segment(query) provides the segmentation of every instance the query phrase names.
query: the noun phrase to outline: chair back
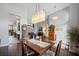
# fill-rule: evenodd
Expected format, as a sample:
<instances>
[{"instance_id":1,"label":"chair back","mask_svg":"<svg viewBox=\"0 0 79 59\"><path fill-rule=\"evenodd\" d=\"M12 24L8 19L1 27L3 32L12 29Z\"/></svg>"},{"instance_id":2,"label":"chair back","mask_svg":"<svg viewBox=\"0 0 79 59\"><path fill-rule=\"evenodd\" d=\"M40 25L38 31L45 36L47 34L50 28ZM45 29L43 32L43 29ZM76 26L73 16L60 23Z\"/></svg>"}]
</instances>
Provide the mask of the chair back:
<instances>
[{"instance_id":1,"label":"chair back","mask_svg":"<svg viewBox=\"0 0 79 59\"><path fill-rule=\"evenodd\" d=\"M61 47L62 41L61 39L58 44L55 52L55 56L59 56Z\"/></svg>"},{"instance_id":2,"label":"chair back","mask_svg":"<svg viewBox=\"0 0 79 59\"><path fill-rule=\"evenodd\" d=\"M23 41L21 41L21 45L22 51L22 56L25 56L26 55L25 51L25 47L24 46Z\"/></svg>"}]
</instances>

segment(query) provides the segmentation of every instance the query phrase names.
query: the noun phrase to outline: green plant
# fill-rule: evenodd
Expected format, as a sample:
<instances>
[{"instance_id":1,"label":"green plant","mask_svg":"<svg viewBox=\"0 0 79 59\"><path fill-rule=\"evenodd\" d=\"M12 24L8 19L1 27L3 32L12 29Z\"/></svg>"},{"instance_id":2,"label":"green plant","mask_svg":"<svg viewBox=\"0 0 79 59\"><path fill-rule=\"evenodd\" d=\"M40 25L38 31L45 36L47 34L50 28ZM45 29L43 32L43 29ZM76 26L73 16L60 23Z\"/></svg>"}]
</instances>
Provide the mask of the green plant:
<instances>
[{"instance_id":1,"label":"green plant","mask_svg":"<svg viewBox=\"0 0 79 59\"><path fill-rule=\"evenodd\" d=\"M77 27L73 27L69 30L68 34L69 32L69 37L70 41L75 42L79 42L79 28Z\"/></svg>"}]
</instances>

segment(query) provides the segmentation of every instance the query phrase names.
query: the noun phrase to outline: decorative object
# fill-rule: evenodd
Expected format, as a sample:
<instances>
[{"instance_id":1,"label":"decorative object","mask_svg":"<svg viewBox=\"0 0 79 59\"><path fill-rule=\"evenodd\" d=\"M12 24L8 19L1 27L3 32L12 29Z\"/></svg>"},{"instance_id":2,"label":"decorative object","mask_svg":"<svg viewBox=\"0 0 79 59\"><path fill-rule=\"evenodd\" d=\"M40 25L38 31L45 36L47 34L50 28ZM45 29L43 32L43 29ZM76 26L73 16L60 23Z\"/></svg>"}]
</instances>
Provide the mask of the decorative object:
<instances>
[{"instance_id":1,"label":"decorative object","mask_svg":"<svg viewBox=\"0 0 79 59\"><path fill-rule=\"evenodd\" d=\"M42 8L41 10L39 4L37 4L37 8L36 13L33 17L32 15L32 22L33 24L38 23L44 21L45 21L45 12Z\"/></svg>"},{"instance_id":2,"label":"decorative object","mask_svg":"<svg viewBox=\"0 0 79 59\"><path fill-rule=\"evenodd\" d=\"M71 27L69 31L68 31L70 43L69 46L69 51L75 53L79 54L78 49L79 51L79 28L77 27Z\"/></svg>"},{"instance_id":3,"label":"decorative object","mask_svg":"<svg viewBox=\"0 0 79 59\"><path fill-rule=\"evenodd\" d=\"M75 27L72 27L69 31L70 41L78 43L76 42L79 42L79 28Z\"/></svg>"},{"instance_id":4,"label":"decorative object","mask_svg":"<svg viewBox=\"0 0 79 59\"><path fill-rule=\"evenodd\" d=\"M51 40L55 41L56 39L55 30L55 26L54 25L50 25L49 27L49 31L48 36L49 36L49 40Z\"/></svg>"},{"instance_id":5,"label":"decorative object","mask_svg":"<svg viewBox=\"0 0 79 59\"><path fill-rule=\"evenodd\" d=\"M22 39L25 39L27 35L26 34L27 27L26 24L23 24L22 27Z\"/></svg>"}]
</instances>

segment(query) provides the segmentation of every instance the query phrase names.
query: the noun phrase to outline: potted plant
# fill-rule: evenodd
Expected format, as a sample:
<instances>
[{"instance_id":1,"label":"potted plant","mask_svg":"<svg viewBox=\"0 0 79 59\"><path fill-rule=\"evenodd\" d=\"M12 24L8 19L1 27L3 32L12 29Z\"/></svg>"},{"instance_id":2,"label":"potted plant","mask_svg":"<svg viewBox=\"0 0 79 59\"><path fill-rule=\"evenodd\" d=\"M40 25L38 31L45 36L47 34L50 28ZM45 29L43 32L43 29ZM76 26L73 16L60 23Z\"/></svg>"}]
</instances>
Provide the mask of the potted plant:
<instances>
[{"instance_id":1,"label":"potted plant","mask_svg":"<svg viewBox=\"0 0 79 59\"><path fill-rule=\"evenodd\" d=\"M69 45L69 51L75 53L79 53L78 51L79 45L79 28L77 27L71 27L69 31L68 30L70 44Z\"/></svg>"}]
</instances>

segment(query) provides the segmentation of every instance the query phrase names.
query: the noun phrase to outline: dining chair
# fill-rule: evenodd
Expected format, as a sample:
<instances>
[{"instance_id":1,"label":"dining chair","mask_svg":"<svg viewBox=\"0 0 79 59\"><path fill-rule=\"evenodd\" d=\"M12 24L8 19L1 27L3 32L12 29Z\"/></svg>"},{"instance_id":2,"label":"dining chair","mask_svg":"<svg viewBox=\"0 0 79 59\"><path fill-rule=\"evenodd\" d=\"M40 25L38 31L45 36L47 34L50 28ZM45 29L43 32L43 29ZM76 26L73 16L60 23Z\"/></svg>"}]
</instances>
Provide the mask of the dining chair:
<instances>
[{"instance_id":1,"label":"dining chair","mask_svg":"<svg viewBox=\"0 0 79 59\"><path fill-rule=\"evenodd\" d=\"M62 41L61 39L58 44L55 52L55 56L59 56L61 47Z\"/></svg>"},{"instance_id":2,"label":"dining chair","mask_svg":"<svg viewBox=\"0 0 79 59\"><path fill-rule=\"evenodd\" d=\"M22 51L22 56L25 56L26 55L24 46L23 41L21 41L21 45Z\"/></svg>"},{"instance_id":3,"label":"dining chair","mask_svg":"<svg viewBox=\"0 0 79 59\"><path fill-rule=\"evenodd\" d=\"M42 55L44 56L50 56L48 55L53 56L59 56L61 47L62 41L61 39L57 45L55 52L51 51L53 50L49 50L44 54Z\"/></svg>"},{"instance_id":4,"label":"dining chair","mask_svg":"<svg viewBox=\"0 0 79 59\"><path fill-rule=\"evenodd\" d=\"M23 44L23 41L21 41L22 51L22 56L30 56L34 55L34 51L33 51L28 47Z\"/></svg>"},{"instance_id":5,"label":"dining chair","mask_svg":"<svg viewBox=\"0 0 79 59\"><path fill-rule=\"evenodd\" d=\"M31 49L30 48L25 46L25 51L27 56L34 56L35 54L35 52Z\"/></svg>"}]
</instances>

